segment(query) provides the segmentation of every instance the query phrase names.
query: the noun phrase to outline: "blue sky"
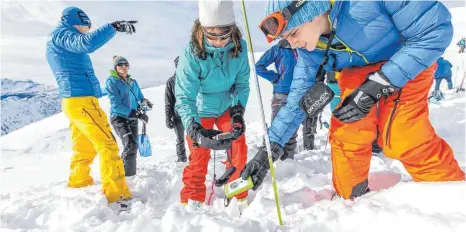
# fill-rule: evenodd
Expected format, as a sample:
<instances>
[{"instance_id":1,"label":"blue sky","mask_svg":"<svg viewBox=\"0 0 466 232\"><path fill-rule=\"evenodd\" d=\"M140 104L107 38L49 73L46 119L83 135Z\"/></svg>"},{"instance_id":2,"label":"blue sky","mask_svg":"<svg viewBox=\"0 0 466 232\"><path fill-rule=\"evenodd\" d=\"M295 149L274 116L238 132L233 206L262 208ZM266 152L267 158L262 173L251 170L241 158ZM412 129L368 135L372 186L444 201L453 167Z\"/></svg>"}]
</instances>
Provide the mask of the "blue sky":
<instances>
[{"instance_id":1,"label":"blue sky","mask_svg":"<svg viewBox=\"0 0 466 232\"><path fill-rule=\"evenodd\" d=\"M191 27L198 14L197 1L91 1L63 1L51 1L47 2L35 1L31 2L3 1L1 8L1 70L0 77L18 80L31 79L40 83L57 85L45 58L45 46L48 33L53 30L60 17L62 11L65 7L74 6L82 8L90 17L96 27L118 20L138 20L137 33L133 35L119 33L106 45L91 55L96 74L102 84L108 78L108 70L112 68L112 56L117 55L125 56L131 64L130 72L143 87L163 84L174 72L173 59L182 52L189 40ZM246 1L246 8L248 12L250 28L255 52L265 51L269 46L257 26L265 15L264 10L267 1ZM239 0L235 2L236 21L245 33ZM464 6L464 1L444 1L447 6Z\"/></svg>"}]
</instances>

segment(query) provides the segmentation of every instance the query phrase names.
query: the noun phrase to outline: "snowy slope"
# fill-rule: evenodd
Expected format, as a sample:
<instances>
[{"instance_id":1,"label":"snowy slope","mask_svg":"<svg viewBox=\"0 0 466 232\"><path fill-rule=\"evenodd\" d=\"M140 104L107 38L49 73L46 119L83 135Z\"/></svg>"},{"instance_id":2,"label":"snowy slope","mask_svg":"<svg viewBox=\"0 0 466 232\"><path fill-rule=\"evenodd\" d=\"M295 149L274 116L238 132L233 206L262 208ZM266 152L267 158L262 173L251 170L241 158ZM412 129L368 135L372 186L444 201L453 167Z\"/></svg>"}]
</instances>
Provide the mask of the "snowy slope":
<instances>
[{"instance_id":1,"label":"snowy slope","mask_svg":"<svg viewBox=\"0 0 466 232\"><path fill-rule=\"evenodd\" d=\"M1 79L1 136L9 133L24 126L55 114L61 111L60 101L56 87L39 84L31 80L23 81L15 81L4 78Z\"/></svg>"}]
</instances>

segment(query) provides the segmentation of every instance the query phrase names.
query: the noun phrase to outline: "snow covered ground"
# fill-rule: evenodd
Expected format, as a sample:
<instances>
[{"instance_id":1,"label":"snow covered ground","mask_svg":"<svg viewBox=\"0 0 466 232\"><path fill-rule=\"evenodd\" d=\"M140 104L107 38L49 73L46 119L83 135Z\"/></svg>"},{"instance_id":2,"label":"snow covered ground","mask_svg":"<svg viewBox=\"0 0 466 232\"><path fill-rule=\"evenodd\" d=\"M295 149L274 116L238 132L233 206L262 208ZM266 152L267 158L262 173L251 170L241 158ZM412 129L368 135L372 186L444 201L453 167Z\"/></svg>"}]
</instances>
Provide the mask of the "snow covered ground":
<instances>
[{"instance_id":1,"label":"snow covered ground","mask_svg":"<svg viewBox=\"0 0 466 232\"><path fill-rule=\"evenodd\" d=\"M318 150L300 152L294 161L278 162L276 172L283 217L285 226L278 227L270 176L256 193L251 191L249 197L250 205L241 216L234 200L228 208L223 207L223 189L216 187L212 205L195 212L179 205L179 192L182 186L181 177L184 164L175 163L175 152L174 133L164 127L164 114L159 110L149 112L150 120L148 130L153 148L153 156L148 158L138 157L138 175L127 180L133 195L136 199L131 212L118 215L107 207L105 197L101 194L99 184L83 189L68 189L66 185L71 148L71 143L67 120L62 113L25 127L1 138L1 227L6 231L164 231L317 231L325 232L336 231L436 231L466 231L466 183L413 183L400 162L383 157L373 157L371 164L370 185L375 191L352 202L337 198L332 200L331 163L326 139L327 133L326 129L318 131L317 140ZM446 100L439 105L431 106L431 118L438 133L452 146L463 170L465 166L465 108L466 100L463 92L458 95L450 91L446 93ZM252 158L261 142L261 127L255 86L251 80L251 95L246 114L248 150L248 159ZM164 86L145 89L144 94L155 103L154 109L161 109L163 105ZM270 113L271 84L260 81L268 121ZM227 156L222 152L217 152L216 172L222 174L224 169L220 162ZM206 185L210 187L213 176L213 160L211 160ZM98 158L93 165L93 176L99 180ZM104 109L108 109L108 101L105 97L101 102Z\"/></svg>"}]
</instances>

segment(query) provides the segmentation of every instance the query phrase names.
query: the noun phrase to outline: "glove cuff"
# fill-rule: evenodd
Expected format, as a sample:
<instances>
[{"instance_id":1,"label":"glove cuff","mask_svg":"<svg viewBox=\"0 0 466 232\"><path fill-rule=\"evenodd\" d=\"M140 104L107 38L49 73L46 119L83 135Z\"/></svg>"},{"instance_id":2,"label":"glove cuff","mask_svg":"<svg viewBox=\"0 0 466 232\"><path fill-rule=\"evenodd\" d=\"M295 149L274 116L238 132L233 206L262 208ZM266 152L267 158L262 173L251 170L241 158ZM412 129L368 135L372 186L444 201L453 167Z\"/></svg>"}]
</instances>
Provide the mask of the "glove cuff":
<instances>
[{"instance_id":1,"label":"glove cuff","mask_svg":"<svg viewBox=\"0 0 466 232\"><path fill-rule=\"evenodd\" d=\"M274 162L278 160L283 156L284 152L283 148L277 143L275 142L270 143L272 154L272 159ZM267 150L266 146L263 146L262 149L265 153L267 156Z\"/></svg>"},{"instance_id":2,"label":"glove cuff","mask_svg":"<svg viewBox=\"0 0 466 232\"><path fill-rule=\"evenodd\" d=\"M239 116L243 117L244 115L245 109L239 101L238 101L237 105L232 106L229 111L230 115L230 117Z\"/></svg>"},{"instance_id":3,"label":"glove cuff","mask_svg":"<svg viewBox=\"0 0 466 232\"><path fill-rule=\"evenodd\" d=\"M370 73L367 77L368 80L374 81L382 85L387 86L391 86L396 87L392 85L387 77L379 70L379 71L372 73Z\"/></svg>"},{"instance_id":4,"label":"glove cuff","mask_svg":"<svg viewBox=\"0 0 466 232\"><path fill-rule=\"evenodd\" d=\"M367 76L366 80L360 88L361 91L368 94L370 96L375 100L377 100L383 97L385 98L392 95L401 88L399 88L391 84L389 80L381 71L376 71L378 72L371 73Z\"/></svg>"}]
</instances>

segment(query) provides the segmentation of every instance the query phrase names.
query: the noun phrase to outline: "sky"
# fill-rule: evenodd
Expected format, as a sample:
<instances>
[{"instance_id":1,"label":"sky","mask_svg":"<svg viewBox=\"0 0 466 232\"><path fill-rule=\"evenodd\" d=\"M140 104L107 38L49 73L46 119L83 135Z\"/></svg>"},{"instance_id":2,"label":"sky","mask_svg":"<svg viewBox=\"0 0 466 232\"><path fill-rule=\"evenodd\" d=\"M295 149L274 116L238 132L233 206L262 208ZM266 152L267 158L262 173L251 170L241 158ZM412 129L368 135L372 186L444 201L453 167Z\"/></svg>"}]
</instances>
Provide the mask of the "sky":
<instances>
[{"instance_id":1,"label":"sky","mask_svg":"<svg viewBox=\"0 0 466 232\"><path fill-rule=\"evenodd\" d=\"M130 35L119 33L107 44L92 54L91 57L98 79L103 83L109 75L108 70L112 69L112 56L119 55L126 57L130 63L130 72L142 87L147 87L162 84L173 74L175 69L173 61L178 55L182 53L189 40L193 23L198 16L198 8L197 1L137 1L133 2L123 1L99 2L57 2L3 2L1 18L1 77L17 80L31 79L40 83L57 85L45 58L45 47L48 34L53 30L60 18L61 13L64 8L70 6L77 6L87 13L96 27L119 20L138 20L136 27L136 34ZM265 1L250 2L246 2L254 49L264 51L269 46L257 28L264 13ZM239 2L234 2L236 21L244 33L243 18Z\"/></svg>"},{"instance_id":2,"label":"sky","mask_svg":"<svg viewBox=\"0 0 466 232\"><path fill-rule=\"evenodd\" d=\"M197 1L51 1L30 1L26 2L12 1L1 1L0 48L0 77L16 80L30 79L43 84L56 85L55 79L45 59L45 47L48 34L53 30L60 18L62 10L69 6L79 7L87 13L96 27L119 20L138 20L136 27L136 34L130 35L119 33L108 43L100 49L90 55L92 60L97 77L103 84L109 75L108 70L112 69L112 56L119 55L126 57L130 63L130 72L143 88L163 84L174 72L174 65L173 60L182 52L189 41L191 28L198 15ZM263 52L272 44L268 44L257 26L263 18L266 1L246 1L246 7L253 44L254 52ZM235 9L236 21L245 35L244 24L240 1L235 1ZM464 6L464 1L443 1L448 7Z\"/></svg>"}]
</instances>

